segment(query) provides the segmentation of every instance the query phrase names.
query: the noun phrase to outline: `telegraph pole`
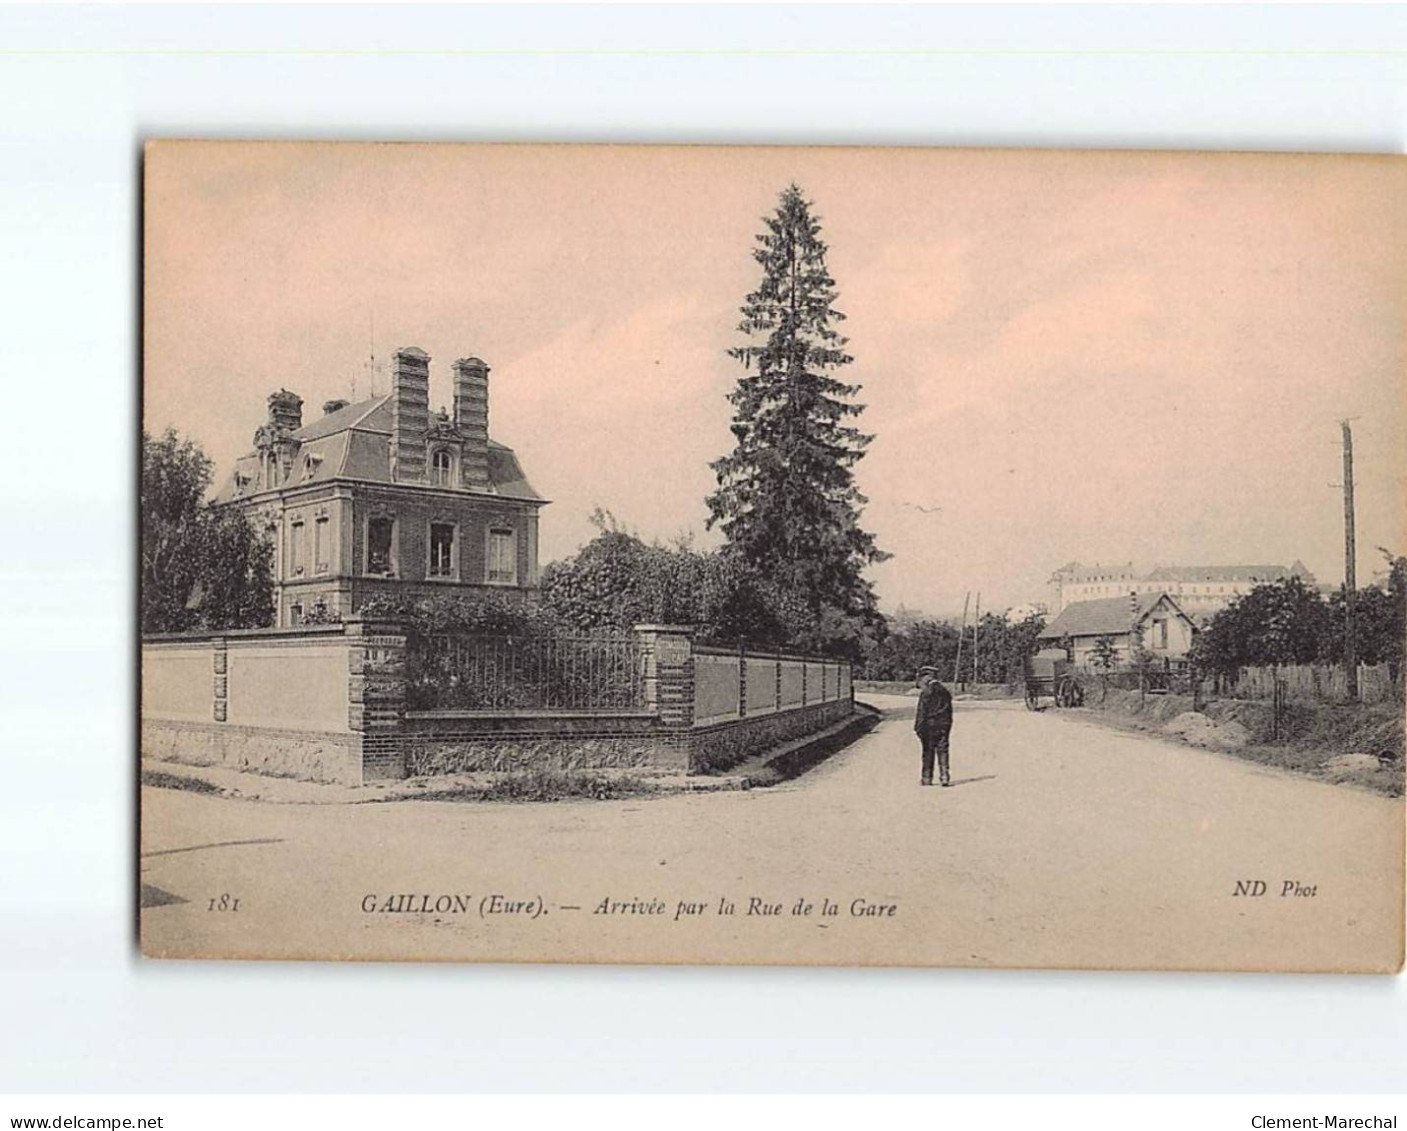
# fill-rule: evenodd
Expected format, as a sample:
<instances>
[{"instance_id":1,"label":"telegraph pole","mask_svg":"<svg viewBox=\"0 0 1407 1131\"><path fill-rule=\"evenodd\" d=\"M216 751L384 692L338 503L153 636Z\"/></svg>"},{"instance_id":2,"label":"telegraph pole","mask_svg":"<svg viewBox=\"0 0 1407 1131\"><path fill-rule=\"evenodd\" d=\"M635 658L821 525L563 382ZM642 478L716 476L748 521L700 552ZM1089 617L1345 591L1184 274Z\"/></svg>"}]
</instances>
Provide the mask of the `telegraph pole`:
<instances>
[{"instance_id":1,"label":"telegraph pole","mask_svg":"<svg viewBox=\"0 0 1407 1131\"><path fill-rule=\"evenodd\" d=\"M1141 648L1142 639L1140 627L1140 613L1139 596L1137 590L1131 590L1129 598L1130 604L1130 659L1136 667L1139 677L1140 703L1141 707L1146 701L1146 674L1145 665L1142 661Z\"/></svg>"},{"instance_id":2,"label":"telegraph pole","mask_svg":"<svg viewBox=\"0 0 1407 1131\"><path fill-rule=\"evenodd\" d=\"M959 685L961 672L961 651L967 616L968 604L971 597L971 591L966 591L965 595L963 612L955 660L953 681L955 685Z\"/></svg>"},{"instance_id":3,"label":"telegraph pole","mask_svg":"<svg viewBox=\"0 0 1407 1131\"><path fill-rule=\"evenodd\" d=\"M973 660L973 682L975 686L979 681L978 667L979 651L980 604L981 598L980 592L978 590L974 612L974 637Z\"/></svg>"},{"instance_id":4,"label":"telegraph pole","mask_svg":"<svg viewBox=\"0 0 1407 1131\"><path fill-rule=\"evenodd\" d=\"M1352 703L1359 699L1356 626L1356 549L1352 435L1349 419L1340 420L1342 433L1343 455L1344 526L1345 554L1344 611L1344 657L1347 699Z\"/></svg>"}]
</instances>

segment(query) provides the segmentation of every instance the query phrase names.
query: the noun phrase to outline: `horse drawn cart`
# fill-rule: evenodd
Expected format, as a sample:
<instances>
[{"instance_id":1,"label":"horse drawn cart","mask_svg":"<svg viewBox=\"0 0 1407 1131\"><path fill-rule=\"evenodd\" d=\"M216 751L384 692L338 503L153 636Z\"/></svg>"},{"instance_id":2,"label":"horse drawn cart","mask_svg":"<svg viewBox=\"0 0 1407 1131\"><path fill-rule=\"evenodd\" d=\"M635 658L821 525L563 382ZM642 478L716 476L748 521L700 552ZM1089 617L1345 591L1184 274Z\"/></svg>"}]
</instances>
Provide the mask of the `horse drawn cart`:
<instances>
[{"instance_id":1,"label":"horse drawn cart","mask_svg":"<svg viewBox=\"0 0 1407 1131\"><path fill-rule=\"evenodd\" d=\"M1083 686L1075 673L1072 665L1063 650L1046 650L1026 658L1024 671L1025 679L1025 705L1031 711L1042 709L1041 699L1049 699L1054 706L1064 708L1082 706L1084 699Z\"/></svg>"}]
</instances>

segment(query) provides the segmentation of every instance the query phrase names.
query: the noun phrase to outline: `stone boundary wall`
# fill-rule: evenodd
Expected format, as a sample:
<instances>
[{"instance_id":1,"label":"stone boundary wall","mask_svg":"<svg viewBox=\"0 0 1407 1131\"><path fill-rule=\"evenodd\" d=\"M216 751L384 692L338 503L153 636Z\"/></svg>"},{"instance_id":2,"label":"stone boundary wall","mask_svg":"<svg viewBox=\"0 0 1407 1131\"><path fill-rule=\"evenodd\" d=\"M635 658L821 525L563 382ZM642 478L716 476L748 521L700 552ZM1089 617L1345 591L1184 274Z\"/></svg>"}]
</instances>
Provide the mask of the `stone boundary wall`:
<instances>
[{"instance_id":1,"label":"stone boundary wall","mask_svg":"<svg viewBox=\"0 0 1407 1131\"><path fill-rule=\"evenodd\" d=\"M141 750L144 757L188 765L223 767L268 775L323 782L358 783L362 780L361 754L356 737L350 734L320 733L273 728L187 723L164 720L143 719L141 727Z\"/></svg>"},{"instance_id":2,"label":"stone boundary wall","mask_svg":"<svg viewBox=\"0 0 1407 1131\"><path fill-rule=\"evenodd\" d=\"M142 644L140 751L148 757L194 765L219 766L271 775L330 782L360 782L363 778L366 730L361 680L352 674L365 669L365 623L343 625L235 631L220 634L146 638Z\"/></svg>"},{"instance_id":3,"label":"stone boundary wall","mask_svg":"<svg viewBox=\"0 0 1407 1131\"><path fill-rule=\"evenodd\" d=\"M687 626L637 625L646 699L640 711L563 712L408 711L406 707L406 631L401 624L355 618L338 624L143 639L141 745L143 756L196 765L221 766L277 776L359 784L367 780L457 772L636 767L666 772L705 772L725 769L759 750L830 726L853 711L850 664L844 661L695 647ZM696 685L696 666L706 676Z\"/></svg>"},{"instance_id":4,"label":"stone boundary wall","mask_svg":"<svg viewBox=\"0 0 1407 1131\"><path fill-rule=\"evenodd\" d=\"M818 657L690 645L696 684L695 715L690 721L690 767L695 772L722 771L764 749L826 728L854 711L850 662ZM665 626L652 626L655 632L681 632ZM728 687L729 679L737 679L736 689Z\"/></svg>"},{"instance_id":5,"label":"stone boundary wall","mask_svg":"<svg viewBox=\"0 0 1407 1131\"><path fill-rule=\"evenodd\" d=\"M853 704L848 700L834 700L778 713L773 713L696 730L693 734L691 758L693 772L715 772L725 770L761 751L802 736L822 730L847 717L853 712Z\"/></svg>"},{"instance_id":6,"label":"stone boundary wall","mask_svg":"<svg viewBox=\"0 0 1407 1131\"><path fill-rule=\"evenodd\" d=\"M443 711L407 712L402 748L408 776L471 772L507 772L537 769L638 768L682 772L688 769L689 750L666 741L654 714L572 714L533 712L512 715Z\"/></svg>"}]
</instances>

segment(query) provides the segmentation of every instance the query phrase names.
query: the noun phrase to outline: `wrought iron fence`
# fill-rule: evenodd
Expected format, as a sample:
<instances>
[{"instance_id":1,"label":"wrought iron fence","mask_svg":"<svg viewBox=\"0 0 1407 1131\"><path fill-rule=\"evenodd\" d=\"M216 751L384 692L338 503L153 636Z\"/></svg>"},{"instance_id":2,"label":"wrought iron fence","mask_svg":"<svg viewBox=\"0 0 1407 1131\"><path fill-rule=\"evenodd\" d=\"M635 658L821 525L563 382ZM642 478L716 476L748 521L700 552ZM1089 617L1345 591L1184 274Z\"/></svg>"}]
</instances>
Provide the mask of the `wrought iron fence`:
<instances>
[{"instance_id":1,"label":"wrought iron fence","mask_svg":"<svg viewBox=\"0 0 1407 1131\"><path fill-rule=\"evenodd\" d=\"M407 642L407 705L413 709L605 711L642 709L645 704L645 683L640 643L633 634L492 636L449 634L412 635Z\"/></svg>"}]
</instances>

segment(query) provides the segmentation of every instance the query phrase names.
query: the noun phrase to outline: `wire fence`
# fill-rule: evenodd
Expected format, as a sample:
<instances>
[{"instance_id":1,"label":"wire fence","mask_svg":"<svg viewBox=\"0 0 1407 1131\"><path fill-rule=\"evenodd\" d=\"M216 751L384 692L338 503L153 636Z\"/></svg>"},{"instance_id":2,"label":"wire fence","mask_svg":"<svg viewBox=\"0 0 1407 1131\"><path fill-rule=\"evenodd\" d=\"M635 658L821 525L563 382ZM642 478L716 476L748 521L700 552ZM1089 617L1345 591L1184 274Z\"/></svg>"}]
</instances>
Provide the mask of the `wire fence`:
<instances>
[{"instance_id":1,"label":"wire fence","mask_svg":"<svg viewBox=\"0 0 1407 1131\"><path fill-rule=\"evenodd\" d=\"M413 709L615 711L641 710L645 705L645 681L641 645L635 634L512 636L477 636L453 634L412 635L407 648L407 706Z\"/></svg>"}]
</instances>

